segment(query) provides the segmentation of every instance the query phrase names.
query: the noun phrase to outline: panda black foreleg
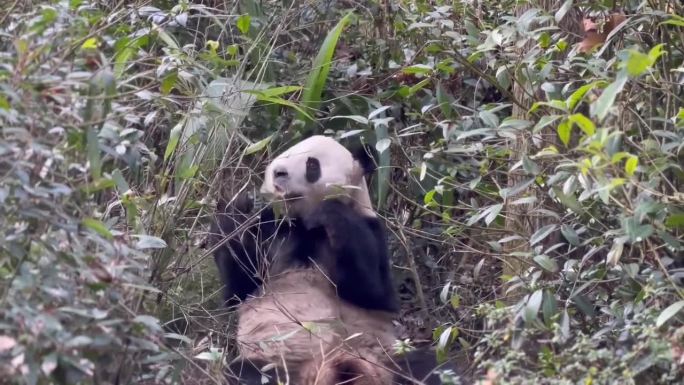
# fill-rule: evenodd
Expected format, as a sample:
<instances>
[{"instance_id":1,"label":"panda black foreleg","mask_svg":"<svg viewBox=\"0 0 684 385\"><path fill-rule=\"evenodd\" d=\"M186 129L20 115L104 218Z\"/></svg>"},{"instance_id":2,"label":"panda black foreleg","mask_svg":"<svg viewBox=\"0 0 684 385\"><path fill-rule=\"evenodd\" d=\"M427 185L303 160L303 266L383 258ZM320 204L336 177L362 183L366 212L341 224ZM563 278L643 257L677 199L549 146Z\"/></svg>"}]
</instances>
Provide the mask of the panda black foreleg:
<instances>
[{"instance_id":1,"label":"panda black foreleg","mask_svg":"<svg viewBox=\"0 0 684 385\"><path fill-rule=\"evenodd\" d=\"M225 237L230 236L230 239L214 251L214 257L219 273L224 285L224 303L228 306L233 306L245 299L247 295L255 291L261 282L258 276L258 268L263 254L262 247L263 240L274 232L273 215L272 210L266 210L261 213L258 223L248 225L247 229L241 229L250 219L249 213L252 208L245 195L236 199L236 203L228 205L221 203L217 209L216 218L210 229L209 245L213 246L224 241Z\"/></svg>"},{"instance_id":2,"label":"panda black foreleg","mask_svg":"<svg viewBox=\"0 0 684 385\"><path fill-rule=\"evenodd\" d=\"M335 267L332 278L337 287L338 295L343 299L361 307L375 310L396 311L398 307L396 295L391 280L385 230L379 219L374 217L365 217L355 211L349 209L348 205L338 200L331 199L323 201L316 211L311 215L308 221L310 227L321 226L325 228L327 234L329 246L333 253Z\"/></svg>"}]
</instances>

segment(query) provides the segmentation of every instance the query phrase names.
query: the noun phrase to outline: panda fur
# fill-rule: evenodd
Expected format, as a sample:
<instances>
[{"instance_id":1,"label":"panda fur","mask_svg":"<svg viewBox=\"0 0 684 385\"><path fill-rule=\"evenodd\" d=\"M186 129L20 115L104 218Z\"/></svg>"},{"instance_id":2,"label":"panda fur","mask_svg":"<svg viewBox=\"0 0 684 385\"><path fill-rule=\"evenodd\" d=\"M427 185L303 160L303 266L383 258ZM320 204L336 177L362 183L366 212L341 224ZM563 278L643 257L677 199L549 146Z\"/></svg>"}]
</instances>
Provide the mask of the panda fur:
<instances>
[{"instance_id":1,"label":"panda fur","mask_svg":"<svg viewBox=\"0 0 684 385\"><path fill-rule=\"evenodd\" d=\"M297 385L349 383L357 385L390 384L402 377L392 372L407 372L413 369L409 358L392 368L388 355L396 338L393 323L398 307L398 300L392 284L384 225L372 209L365 179L374 169L372 160L362 148L355 155L333 139L323 136L313 136L288 149L269 164L261 191L272 203L261 212L256 225L247 224L251 206L242 196L238 202L220 207L216 222L212 228L213 245L237 231L237 235L215 250L214 257L225 286L224 299L228 305L239 305L237 339L240 357L230 368L239 378L239 384L262 384L260 369L270 365L271 378ZM424 359L428 352L414 353L416 360ZM284 213L282 217L276 217L277 205Z\"/></svg>"}]
</instances>

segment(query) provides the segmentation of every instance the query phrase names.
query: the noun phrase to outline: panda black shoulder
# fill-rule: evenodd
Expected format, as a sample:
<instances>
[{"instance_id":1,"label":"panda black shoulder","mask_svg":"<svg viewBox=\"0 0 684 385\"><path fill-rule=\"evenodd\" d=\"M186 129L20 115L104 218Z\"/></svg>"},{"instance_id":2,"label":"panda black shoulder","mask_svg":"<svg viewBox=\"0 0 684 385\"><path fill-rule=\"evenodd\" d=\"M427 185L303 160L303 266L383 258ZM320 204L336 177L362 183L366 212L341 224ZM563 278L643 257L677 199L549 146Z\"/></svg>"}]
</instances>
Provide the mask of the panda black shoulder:
<instances>
[{"instance_id":1,"label":"panda black shoulder","mask_svg":"<svg viewBox=\"0 0 684 385\"><path fill-rule=\"evenodd\" d=\"M361 142L361 140L351 141L345 145L351 153L354 159L357 160L362 167L366 176L370 176L377 168L378 154L374 147L367 144Z\"/></svg>"}]
</instances>

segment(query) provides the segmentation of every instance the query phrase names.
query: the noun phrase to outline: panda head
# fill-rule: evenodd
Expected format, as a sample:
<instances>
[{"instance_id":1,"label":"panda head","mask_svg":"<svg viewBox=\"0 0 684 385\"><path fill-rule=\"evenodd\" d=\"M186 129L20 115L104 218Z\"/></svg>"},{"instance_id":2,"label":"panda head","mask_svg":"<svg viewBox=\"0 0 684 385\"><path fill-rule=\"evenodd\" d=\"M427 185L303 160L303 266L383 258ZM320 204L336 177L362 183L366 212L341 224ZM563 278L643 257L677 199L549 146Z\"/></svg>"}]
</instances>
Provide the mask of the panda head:
<instances>
[{"instance_id":1,"label":"panda head","mask_svg":"<svg viewBox=\"0 0 684 385\"><path fill-rule=\"evenodd\" d=\"M305 217L311 209L324 199L333 198L346 201L361 214L374 217L365 177L373 171L374 167L372 159L363 149L354 154L341 144L329 137L317 135L308 138L291 147L277 157L267 166L263 184L260 191L271 202L283 204L285 215L292 217Z\"/></svg>"}]
</instances>

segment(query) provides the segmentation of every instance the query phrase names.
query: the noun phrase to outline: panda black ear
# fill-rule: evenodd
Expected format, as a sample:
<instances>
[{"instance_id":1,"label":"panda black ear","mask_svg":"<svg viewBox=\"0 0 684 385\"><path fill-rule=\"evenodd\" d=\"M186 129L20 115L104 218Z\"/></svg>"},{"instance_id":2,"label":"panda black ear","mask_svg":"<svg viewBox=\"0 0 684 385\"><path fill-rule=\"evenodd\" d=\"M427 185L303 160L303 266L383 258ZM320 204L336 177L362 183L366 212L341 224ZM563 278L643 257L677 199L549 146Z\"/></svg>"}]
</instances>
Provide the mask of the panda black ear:
<instances>
[{"instance_id":1,"label":"panda black ear","mask_svg":"<svg viewBox=\"0 0 684 385\"><path fill-rule=\"evenodd\" d=\"M367 176L372 174L377 168L377 152L373 146L367 144L357 143L349 149L354 159L357 160L363 169L365 175Z\"/></svg>"}]
</instances>

